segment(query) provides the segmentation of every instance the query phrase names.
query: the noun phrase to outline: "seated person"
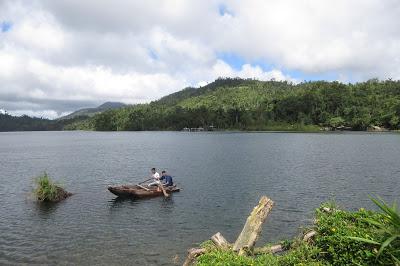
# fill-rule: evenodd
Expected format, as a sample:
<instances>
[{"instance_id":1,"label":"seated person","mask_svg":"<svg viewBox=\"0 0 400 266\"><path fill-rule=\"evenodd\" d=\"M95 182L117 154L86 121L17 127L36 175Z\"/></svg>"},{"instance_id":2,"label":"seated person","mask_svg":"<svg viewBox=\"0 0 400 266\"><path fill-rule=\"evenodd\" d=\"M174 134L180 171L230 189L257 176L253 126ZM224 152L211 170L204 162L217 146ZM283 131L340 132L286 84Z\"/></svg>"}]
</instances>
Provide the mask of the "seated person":
<instances>
[{"instance_id":1,"label":"seated person","mask_svg":"<svg viewBox=\"0 0 400 266\"><path fill-rule=\"evenodd\" d=\"M162 175L159 179L163 181L163 185L167 186L165 187L173 186L173 181L171 176L167 174L166 170L162 171Z\"/></svg>"},{"instance_id":2,"label":"seated person","mask_svg":"<svg viewBox=\"0 0 400 266\"><path fill-rule=\"evenodd\" d=\"M158 186L156 185L160 184L160 176L158 172L157 173L156 168L152 168L151 171L151 178L155 179L154 180L154 181L148 184L148 186Z\"/></svg>"}]
</instances>

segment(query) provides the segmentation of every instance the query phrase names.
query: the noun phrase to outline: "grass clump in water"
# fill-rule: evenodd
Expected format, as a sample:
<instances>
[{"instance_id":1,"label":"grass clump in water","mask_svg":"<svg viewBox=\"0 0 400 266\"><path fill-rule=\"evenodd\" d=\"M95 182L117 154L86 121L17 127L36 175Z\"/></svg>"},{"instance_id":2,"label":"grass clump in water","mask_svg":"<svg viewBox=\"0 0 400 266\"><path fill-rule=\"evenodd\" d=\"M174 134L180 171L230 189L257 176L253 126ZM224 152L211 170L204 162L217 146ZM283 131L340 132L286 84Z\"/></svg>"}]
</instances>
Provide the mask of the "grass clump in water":
<instances>
[{"instance_id":1,"label":"grass clump in water","mask_svg":"<svg viewBox=\"0 0 400 266\"><path fill-rule=\"evenodd\" d=\"M46 172L45 172L40 176L36 178L36 187L34 191L34 193L38 201L43 201L56 202L64 199L73 194L69 193L59 186L54 183Z\"/></svg>"}]
</instances>

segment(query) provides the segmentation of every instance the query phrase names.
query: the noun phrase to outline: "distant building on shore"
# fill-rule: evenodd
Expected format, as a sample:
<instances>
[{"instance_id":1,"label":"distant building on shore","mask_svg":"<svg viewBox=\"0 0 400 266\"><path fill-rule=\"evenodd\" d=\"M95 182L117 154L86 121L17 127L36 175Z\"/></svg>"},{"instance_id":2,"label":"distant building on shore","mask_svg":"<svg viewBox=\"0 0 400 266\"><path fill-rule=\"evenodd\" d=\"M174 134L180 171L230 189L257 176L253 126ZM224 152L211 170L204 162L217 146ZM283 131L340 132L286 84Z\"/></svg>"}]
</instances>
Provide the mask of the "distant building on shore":
<instances>
[{"instance_id":1,"label":"distant building on shore","mask_svg":"<svg viewBox=\"0 0 400 266\"><path fill-rule=\"evenodd\" d=\"M211 126L207 126L206 128L201 127L193 128L186 127L182 129L182 131L187 132L197 132L210 131L214 131L215 129L215 128L212 124Z\"/></svg>"}]
</instances>

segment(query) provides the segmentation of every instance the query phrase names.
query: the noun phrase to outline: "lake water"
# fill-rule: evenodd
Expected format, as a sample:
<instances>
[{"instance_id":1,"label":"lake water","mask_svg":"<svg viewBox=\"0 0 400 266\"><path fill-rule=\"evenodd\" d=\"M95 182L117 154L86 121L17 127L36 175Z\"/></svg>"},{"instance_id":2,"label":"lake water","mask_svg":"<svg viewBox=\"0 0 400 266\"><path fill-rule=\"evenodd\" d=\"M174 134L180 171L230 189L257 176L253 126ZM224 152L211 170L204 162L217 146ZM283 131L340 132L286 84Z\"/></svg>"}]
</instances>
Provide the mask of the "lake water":
<instances>
[{"instance_id":1,"label":"lake water","mask_svg":"<svg viewBox=\"0 0 400 266\"><path fill-rule=\"evenodd\" d=\"M188 249L205 240L219 231L232 243L240 231L249 213L263 194L275 200L275 205L263 228L263 234L258 244L293 237L299 232L299 227L311 223L313 211L323 201L334 200L346 209L373 208L367 195L376 193L390 202L400 196L400 134L336 133L311 134L299 133L218 133L142 132L21 132L17 133L0 133L0 264L101 265L171 265L176 254L181 264ZM139 182L147 177L151 167L168 170L182 189L169 200L158 198L137 201L129 200L118 200L106 189L107 185ZM75 195L56 205L37 204L32 200L33 178L43 172L47 172Z\"/></svg>"}]
</instances>

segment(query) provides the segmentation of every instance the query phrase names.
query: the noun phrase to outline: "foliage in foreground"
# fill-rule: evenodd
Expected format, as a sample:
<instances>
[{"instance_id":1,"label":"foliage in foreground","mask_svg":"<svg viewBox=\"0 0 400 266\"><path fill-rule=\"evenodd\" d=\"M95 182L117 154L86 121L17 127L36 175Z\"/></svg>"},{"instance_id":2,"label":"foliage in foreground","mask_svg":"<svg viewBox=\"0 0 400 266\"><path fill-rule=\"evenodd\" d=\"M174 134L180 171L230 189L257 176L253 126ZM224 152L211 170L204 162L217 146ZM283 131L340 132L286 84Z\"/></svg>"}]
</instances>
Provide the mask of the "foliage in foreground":
<instances>
[{"instance_id":1,"label":"foliage in foreground","mask_svg":"<svg viewBox=\"0 0 400 266\"><path fill-rule=\"evenodd\" d=\"M357 237L350 237L350 239L356 240L362 242L379 246L379 250L376 257L379 257L387 248L393 247L393 252L389 251L389 253L397 264L400 264L400 260L397 258L400 258L400 213L397 209L396 202L391 207L387 204L381 199L371 198L374 203L383 211L384 215L384 220L378 219L366 219L365 221L377 227L383 236L382 242L378 242L367 238Z\"/></svg>"},{"instance_id":2,"label":"foliage in foreground","mask_svg":"<svg viewBox=\"0 0 400 266\"><path fill-rule=\"evenodd\" d=\"M316 223L313 228L318 233L311 242L303 242L299 238L294 240L289 249L281 255L265 254L247 257L238 255L231 251L221 251L207 244L208 252L198 258L197 265L286 265L381 265L400 265L399 261L400 257L399 228L399 211L394 207L389 207L385 202L373 200L385 212L383 213L361 209L355 212L344 211L337 208L331 204L323 204L320 208L316 210ZM324 211L322 207L329 207L331 212ZM382 243L388 243L381 251ZM364 238L366 241L359 240ZM388 239L392 240L389 244Z\"/></svg>"},{"instance_id":3,"label":"foliage in foreground","mask_svg":"<svg viewBox=\"0 0 400 266\"><path fill-rule=\"evenodd\" d=\"M49 201L54 202L62 200L71 195L71 194L67 192L63 189L54 183L46 172L45 172L40 176L36 178L36 187L34 191L34 193L36 197L39 201Z\"/></svg>"}]
</instances>

